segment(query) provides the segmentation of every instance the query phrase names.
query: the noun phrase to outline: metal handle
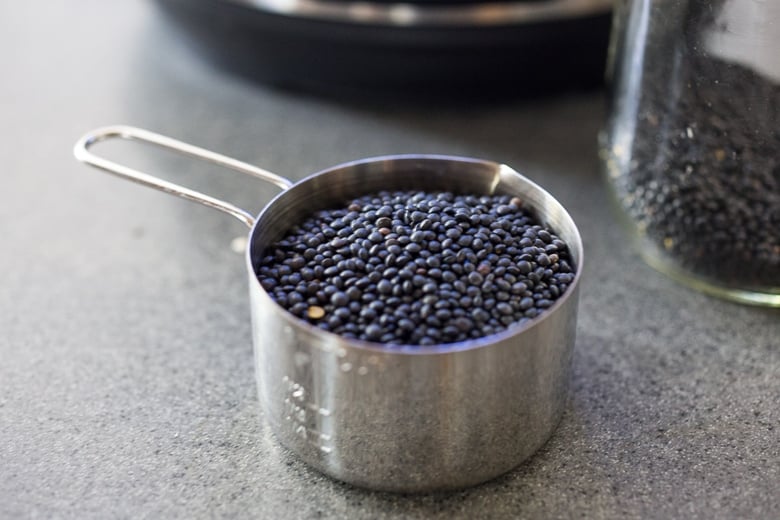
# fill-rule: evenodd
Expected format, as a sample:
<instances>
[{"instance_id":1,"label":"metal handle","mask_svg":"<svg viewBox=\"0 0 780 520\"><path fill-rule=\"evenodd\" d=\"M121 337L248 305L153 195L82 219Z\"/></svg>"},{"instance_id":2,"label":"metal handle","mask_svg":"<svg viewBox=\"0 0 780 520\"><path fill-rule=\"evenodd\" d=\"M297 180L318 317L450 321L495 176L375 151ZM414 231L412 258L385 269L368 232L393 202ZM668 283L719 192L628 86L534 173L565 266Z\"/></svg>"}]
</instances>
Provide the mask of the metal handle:
<instances>
[{"instance_id":1,"label":"metal handle","mask_svg":"<svg viewBox=\"0 0 780 520\"><path fill-rule=\"evenodd\" d=\"M74 148L74 154L79 161L137 183L211 207L229 214L247 224L250 228L254 226L255 220L252 214L234 205L199 192L99 157L90 152L89 148L96 143L113 138L120 138L145 142L189 156L204 160L270 182L283 189L288 189L293 185L292 181L263 169L214 152L179 141L171 138L135 127L116 125L92 130L79 139Z\"/></svg>"}]
</instances>

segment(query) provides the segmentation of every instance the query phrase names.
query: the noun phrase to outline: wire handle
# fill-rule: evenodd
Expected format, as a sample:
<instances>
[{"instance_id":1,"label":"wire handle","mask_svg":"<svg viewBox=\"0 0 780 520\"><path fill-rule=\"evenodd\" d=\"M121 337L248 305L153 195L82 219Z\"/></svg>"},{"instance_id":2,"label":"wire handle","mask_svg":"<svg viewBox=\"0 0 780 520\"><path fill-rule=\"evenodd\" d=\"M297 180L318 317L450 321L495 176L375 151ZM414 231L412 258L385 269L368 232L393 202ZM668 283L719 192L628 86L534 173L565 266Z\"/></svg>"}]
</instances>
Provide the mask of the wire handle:
<instances>
[{"instance_id":1,"label":"wire handle","mask_svg":"<svg viewBox=\"0 0 780 520\"><path fill-rule=\"evenodd\" d=\"M74 155L79 161L123 178L230 214L251 228L255 223L254 215L230 203L142 172L100 157L89 151L90 147L99 142L115 138L141 141L225 167L269 182L283 189L287 189L294 185L292 181L263 169L235 159L152 132L131 126L116 125L95 129L87 133L78 140L74 148Z\"/></svg>"}]
</instances>

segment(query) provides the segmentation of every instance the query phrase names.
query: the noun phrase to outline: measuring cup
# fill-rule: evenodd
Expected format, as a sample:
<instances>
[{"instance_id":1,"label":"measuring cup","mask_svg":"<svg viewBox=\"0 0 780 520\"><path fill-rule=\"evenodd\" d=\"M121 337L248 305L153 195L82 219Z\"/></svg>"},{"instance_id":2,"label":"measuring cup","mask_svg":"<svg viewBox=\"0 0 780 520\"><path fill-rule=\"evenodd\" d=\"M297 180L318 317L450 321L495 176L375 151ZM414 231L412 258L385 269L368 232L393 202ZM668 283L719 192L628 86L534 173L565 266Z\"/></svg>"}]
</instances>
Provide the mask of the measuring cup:
<instances>
[{"instance_id":1,"label":"measuring cup","mask_svg":"<svg viewBox=\"0 0 780 520\"><path fill-rule=\"evenodd\" d=\"M529 457L549 438L560 419L567 397L583 256L582 242L577 227L565 209L547 192L506 165L476 159L428 155L403 155L364 159L326 169L295 183L265 170L164 136L132 127L112 126L88 132L74 147L78 160L119 176L229 213L250 227L246 257L250 295L256 379L264 414L278 440L309 464L332 477L358 486L397 492L425 492L461 488L480 483L507 472ZM265 250L291 227L319 209L338 206L350 198L379 190L442 190L479 195L504 194L519 197L537 218L567 242L576 268L576 278L555 304L529 323L478 339L451 344L398 347L346 338L322 330L298 318L277 304L258 282L256 272ZM284 189L256 216L233 205L94 155L89 147L110 137L143 141L255 176Z\"/></svg>"}]
</instances>

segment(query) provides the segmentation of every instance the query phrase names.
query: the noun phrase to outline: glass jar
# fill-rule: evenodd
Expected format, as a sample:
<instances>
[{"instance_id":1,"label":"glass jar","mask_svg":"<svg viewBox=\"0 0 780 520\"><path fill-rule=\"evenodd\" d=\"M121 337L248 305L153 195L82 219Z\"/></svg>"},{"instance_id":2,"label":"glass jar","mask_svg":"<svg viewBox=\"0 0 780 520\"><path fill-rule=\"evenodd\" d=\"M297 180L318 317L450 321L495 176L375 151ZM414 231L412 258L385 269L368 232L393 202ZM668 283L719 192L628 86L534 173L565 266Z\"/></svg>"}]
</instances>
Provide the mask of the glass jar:
<instances>
[{"instance_id":1,"label":"glass jar","mask_svg":"<svg viewBox=\"0 0 780 520\"><path fill-rule=\"evenodd\" d=\"M643 256L651 266L702 291L745 302L780 307L780 0L623 0L617 1L610 53L610 114L600 142L603 163L620 212L625 216Z\"/></svg>"}]
</instances>

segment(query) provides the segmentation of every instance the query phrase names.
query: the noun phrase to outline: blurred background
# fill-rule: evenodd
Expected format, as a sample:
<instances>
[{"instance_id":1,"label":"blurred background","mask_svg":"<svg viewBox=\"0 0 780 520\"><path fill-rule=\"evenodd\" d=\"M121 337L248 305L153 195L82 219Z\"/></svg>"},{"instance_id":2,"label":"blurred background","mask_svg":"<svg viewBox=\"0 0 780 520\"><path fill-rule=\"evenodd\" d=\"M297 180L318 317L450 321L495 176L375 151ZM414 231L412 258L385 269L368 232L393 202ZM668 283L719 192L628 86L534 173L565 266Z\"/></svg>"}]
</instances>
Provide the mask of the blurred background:
<instances>
[{"instance_id":1,"label":"blurred background","mask_svg":"<svg viewBox=\"0 0 780 520\"><path fill-rule=\"evenodd\" d=\"M612 0L543 0L494 2L425 0L402 3L383 0L372 2L348 2L329 0L207 0L203 1L161 0L157 2L179 34L213 62L229 70L276 85L346 95L405 95L407 100L455 97L489 100L501 95L539 94L598 85L602 81L612 8Z\"/></svg>"}]
</instances>

